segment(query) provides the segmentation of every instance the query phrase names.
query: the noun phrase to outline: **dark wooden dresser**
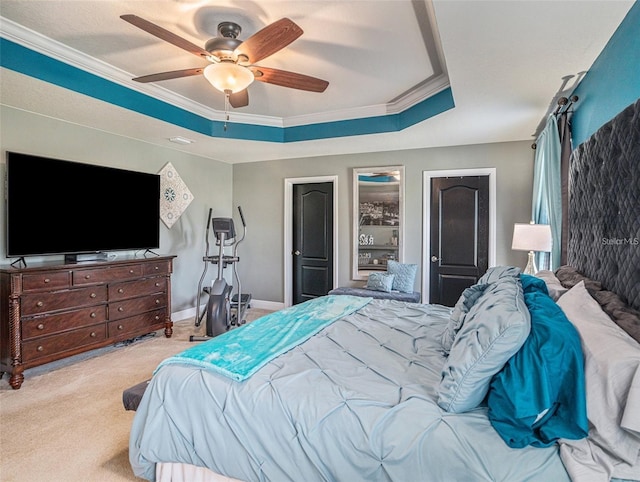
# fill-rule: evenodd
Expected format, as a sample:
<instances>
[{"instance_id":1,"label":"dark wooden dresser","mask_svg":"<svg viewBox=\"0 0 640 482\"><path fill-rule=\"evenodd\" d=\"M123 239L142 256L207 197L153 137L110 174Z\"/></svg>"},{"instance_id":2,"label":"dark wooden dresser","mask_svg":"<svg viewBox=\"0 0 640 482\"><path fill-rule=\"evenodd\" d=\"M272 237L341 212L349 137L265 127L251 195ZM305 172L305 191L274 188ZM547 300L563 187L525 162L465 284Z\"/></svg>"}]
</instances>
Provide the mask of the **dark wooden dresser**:
<instances>
[{"instance_id":1,"label":"dark wooden dresser","mask_svg":"<svg viewBox=\"0 0 640 482\"><path fill-rule=\"evenodd\" d=\"M0 377L9 372L11 387L19 389L24 379L23 370L29 368L163 329L166 337L172 336L171 305L171 276L174 256L157 256L148 258L124 257L111 261L81 262L73 264L32 263L27 267L0 267Z\"/></svg>"}]
</instances>

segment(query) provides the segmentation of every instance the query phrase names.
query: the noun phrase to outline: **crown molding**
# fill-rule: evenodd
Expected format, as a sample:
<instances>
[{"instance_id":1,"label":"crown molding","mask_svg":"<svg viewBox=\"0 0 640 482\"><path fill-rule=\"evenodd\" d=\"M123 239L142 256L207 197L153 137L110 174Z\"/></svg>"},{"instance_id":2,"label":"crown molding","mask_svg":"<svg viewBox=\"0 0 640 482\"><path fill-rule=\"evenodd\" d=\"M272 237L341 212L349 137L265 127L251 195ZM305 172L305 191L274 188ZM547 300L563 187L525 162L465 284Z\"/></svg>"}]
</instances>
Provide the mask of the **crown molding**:
<instances>
[{"instance_id":1,"label":"crown molding","mask_svg":"<svg viewBox=\"0 0 640 482\"><path fill-rule=\"evenodd\" d=\"M225 113L193 101L156 84L141 84L131 80L132 74L83 53L10 20L0 16L0 36L17 44L39 53L153 98L157 99L207 119L217 121L225 121ZM447 88L450 84L445 72L440 75L427 79L400 96L386 103L300 116L285 117L285 118L237 113L230 114L234 123L257 125L273 127L290 127L382 116L401 112Z\"/></svg>"}]
</instances>

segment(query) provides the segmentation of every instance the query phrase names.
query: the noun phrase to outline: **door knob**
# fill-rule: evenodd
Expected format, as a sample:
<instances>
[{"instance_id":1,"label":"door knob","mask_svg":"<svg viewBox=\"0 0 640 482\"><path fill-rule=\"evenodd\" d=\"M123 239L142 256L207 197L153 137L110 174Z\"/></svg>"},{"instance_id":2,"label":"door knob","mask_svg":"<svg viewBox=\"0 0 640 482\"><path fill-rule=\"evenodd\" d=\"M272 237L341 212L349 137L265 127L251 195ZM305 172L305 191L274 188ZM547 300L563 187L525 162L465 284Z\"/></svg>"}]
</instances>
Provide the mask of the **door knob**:
<instances>
[{"instance_id":1,"label":"door knob","mask_svg":"<svg viewBox=\"0 0 640 482\"><path fill-rule=\"evenodd\" d=\"M295 250L293 254L297 256L298 256L302 253L298 250Z\"/></svg>"},{"instance_id":2,"label":"door knob","mask_svg":"<svg viewBox=\"0 0 640 482\"><path fill-rule=\"evenodd\" d=\"M436 256L434 254L431 258L432 263L433 262L436 262L441 261L439 260L441 259Z\"/></svg>"}]
</instances>

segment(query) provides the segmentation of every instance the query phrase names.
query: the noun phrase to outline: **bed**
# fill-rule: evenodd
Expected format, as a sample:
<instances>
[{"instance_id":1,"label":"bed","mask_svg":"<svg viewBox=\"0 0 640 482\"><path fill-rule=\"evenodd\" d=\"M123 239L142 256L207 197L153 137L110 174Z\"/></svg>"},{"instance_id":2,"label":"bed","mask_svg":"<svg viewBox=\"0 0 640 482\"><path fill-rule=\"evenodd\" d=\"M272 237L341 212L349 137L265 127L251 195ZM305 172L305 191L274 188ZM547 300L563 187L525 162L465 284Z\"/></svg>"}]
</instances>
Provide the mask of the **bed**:
<instances>
[{"instance_id":1,"label":"bed","mask_svg":"<svg viewBox=\"0 0 640 482\"><path fill-rule=\"evenodd\" d=\"M255 321L162 362L144 393L132 425L129 456L135 475L149 480L334 481L452 481L577 481L640 480L640 246L640 168L640 100L602 128L572 154L568 266L533 277L522 275L516 267L492 267L475 285L465 291L454 308L341 295L323 297Z\"/></svg>"}]
</instances>

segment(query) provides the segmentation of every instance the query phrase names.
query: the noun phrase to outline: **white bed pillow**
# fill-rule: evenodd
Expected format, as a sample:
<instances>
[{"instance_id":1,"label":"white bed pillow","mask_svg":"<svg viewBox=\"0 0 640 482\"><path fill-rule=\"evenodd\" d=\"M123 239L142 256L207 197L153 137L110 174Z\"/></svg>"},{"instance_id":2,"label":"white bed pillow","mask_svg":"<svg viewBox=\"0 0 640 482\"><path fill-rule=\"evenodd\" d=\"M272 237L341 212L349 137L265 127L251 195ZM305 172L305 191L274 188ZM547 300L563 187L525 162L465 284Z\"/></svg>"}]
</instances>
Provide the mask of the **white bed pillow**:
<instances>
[{"instance_id":1,"label":"white bed pillow","mask_svg":"<svg viewBox=\"0 0 640 482\"><path fill-rule=\"evenodd\" d=\"M612 477L637 479L640 472L640 345L610 319L586 290L584 282L580 282L561 297L557 303L580 334L585 361L584 365L587 396L587 407L590 429L588 438L576 441L561 440L561 456L566 467L573 480L608 480Z\"/></svg>"},{"instance_id":2,"label":"white bed pillow","mask_svg":"<svg viewBox=\"0 0 640 482\"><path fill-rule=\"evenodd\" d=\"M568 288L564 287L552 271L546 270L541 270L536 273L535 276L541 279L545 282L549 295L556 302L562 295L568 291Z\"/></svg>"}]
</instances>

